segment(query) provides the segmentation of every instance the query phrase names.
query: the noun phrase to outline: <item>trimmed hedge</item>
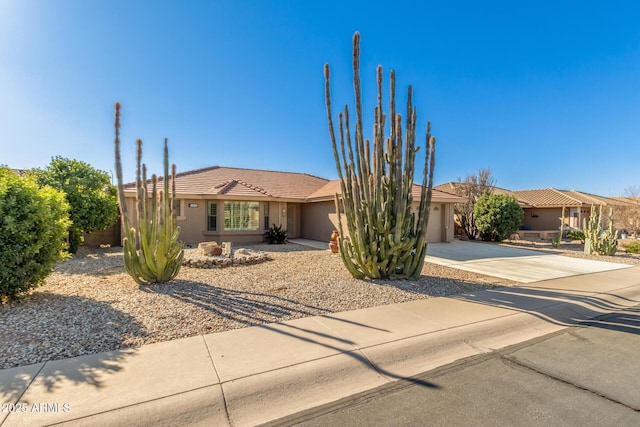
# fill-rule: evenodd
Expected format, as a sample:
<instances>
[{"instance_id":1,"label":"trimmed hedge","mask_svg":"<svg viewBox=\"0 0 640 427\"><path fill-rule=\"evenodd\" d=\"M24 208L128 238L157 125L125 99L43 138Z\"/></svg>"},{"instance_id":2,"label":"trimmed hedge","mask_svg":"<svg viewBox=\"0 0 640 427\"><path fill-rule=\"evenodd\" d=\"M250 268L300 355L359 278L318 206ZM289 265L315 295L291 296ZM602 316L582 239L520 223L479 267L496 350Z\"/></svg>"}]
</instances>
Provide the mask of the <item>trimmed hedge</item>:
<instances>
[{"instance_id":1,"label":"trimmed hedge","mask_svg":"<svg viewBox=\"0 0 640 427\"><path fill-rule=\"evenodd\" d=\"M65 257L66 239L70 223L68 213L69 207L62 192L49 187L39 188L33 177L21 177L7 168L0 168L0 267L0 300L13 297L32 288L40 285L59 260Z\"/></svg>"}]
</instances>

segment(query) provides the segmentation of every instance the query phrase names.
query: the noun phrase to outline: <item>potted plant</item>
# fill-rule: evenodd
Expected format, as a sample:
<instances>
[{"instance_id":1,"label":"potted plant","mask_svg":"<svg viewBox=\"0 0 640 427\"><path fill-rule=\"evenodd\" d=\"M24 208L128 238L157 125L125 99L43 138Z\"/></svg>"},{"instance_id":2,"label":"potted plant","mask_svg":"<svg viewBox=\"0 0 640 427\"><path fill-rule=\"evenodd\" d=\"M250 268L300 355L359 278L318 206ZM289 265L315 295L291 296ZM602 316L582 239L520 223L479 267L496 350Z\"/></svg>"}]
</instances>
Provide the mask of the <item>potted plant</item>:
<instances>
[{"instance_id":1,"label":"potted plant","mask_svg":"<svg viewBox=\"0 0 640 427\"><path fill-rule=\"evenodd\" d=\"M337 230L333 230L333 231L330 237L329 248L331 249L332 253L338 253L339 249L338 242L337 240L339 235Z\"/></svg>"}]
</instances>

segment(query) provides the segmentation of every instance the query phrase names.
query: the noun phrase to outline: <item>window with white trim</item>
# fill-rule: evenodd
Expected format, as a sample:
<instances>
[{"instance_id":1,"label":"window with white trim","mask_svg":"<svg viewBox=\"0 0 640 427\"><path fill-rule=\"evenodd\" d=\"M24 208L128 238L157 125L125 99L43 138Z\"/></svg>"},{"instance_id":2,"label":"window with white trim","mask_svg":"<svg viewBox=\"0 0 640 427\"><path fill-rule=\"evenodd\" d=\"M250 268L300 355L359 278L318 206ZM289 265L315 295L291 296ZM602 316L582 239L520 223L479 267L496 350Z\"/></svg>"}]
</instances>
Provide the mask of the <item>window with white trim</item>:
<instances>
[{"instance_id":1,"label":"window with white trim","mask_svg":"<svg viewBox=\"0 0 640 427\"><path fill-rule=\"evenodd\" d=\"M224 230L235 231L251 231L259 229L259 202L235 201L224 201Z\"/></svg>"},{"instance_id":2,"label":"window with white trim","mask_svg":"<svg viewBox=\"0 0 640 427\"><path fill-rule=\"evenodd\" d=\"M216 231L217 229L217 203L215 202L208 202L207 211L207 230L210 231Z\"/></svg>"}]
</instances>

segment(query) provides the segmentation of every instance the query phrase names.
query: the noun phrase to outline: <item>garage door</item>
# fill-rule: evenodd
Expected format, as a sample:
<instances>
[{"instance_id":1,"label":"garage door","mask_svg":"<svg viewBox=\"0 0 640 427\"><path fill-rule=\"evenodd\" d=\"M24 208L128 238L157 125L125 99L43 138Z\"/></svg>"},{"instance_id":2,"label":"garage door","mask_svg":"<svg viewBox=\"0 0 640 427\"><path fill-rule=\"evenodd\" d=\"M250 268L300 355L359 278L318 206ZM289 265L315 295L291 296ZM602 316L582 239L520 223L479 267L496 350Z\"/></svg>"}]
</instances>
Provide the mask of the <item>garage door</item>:
<instances>
[{"instance_id":1,"label":"garage door","mask_svg":"<svg viewBox=\"0 0 640 427\"><path fill-rule=\"evenodd\" d=\"M433 243L434 242L442 242L442 219L444 212L444 205L440 204L432 204L430 212L426 238L427 238L427 242Z\"/></svg>"}]
</instances>

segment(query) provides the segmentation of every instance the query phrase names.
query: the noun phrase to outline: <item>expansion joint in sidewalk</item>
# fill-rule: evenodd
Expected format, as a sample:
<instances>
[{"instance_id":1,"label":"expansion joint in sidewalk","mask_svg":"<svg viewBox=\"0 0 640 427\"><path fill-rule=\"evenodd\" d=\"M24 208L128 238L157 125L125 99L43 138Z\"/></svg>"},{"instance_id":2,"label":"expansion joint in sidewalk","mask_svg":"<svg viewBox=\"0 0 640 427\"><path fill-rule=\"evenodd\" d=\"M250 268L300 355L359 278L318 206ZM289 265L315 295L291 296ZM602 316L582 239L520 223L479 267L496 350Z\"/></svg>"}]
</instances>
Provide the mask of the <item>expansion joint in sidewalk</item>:
<instances>
[{"instance_id":1,"label":"expansion joint in sidewalk","mask_svg":"<svg viewBox=\"0 0 640 427\"><path fill-rule=\"evenodd\" d=\"M227 401L224 388L222 382L220 381L220 377L214 361L213 356L206 339L202 335L202 338L210 358L212 366L220 384L220 390L222 397L225 412L225 416L229 424L232 425L231 419L229 413Z\"/></svg>"}]
</instances>

